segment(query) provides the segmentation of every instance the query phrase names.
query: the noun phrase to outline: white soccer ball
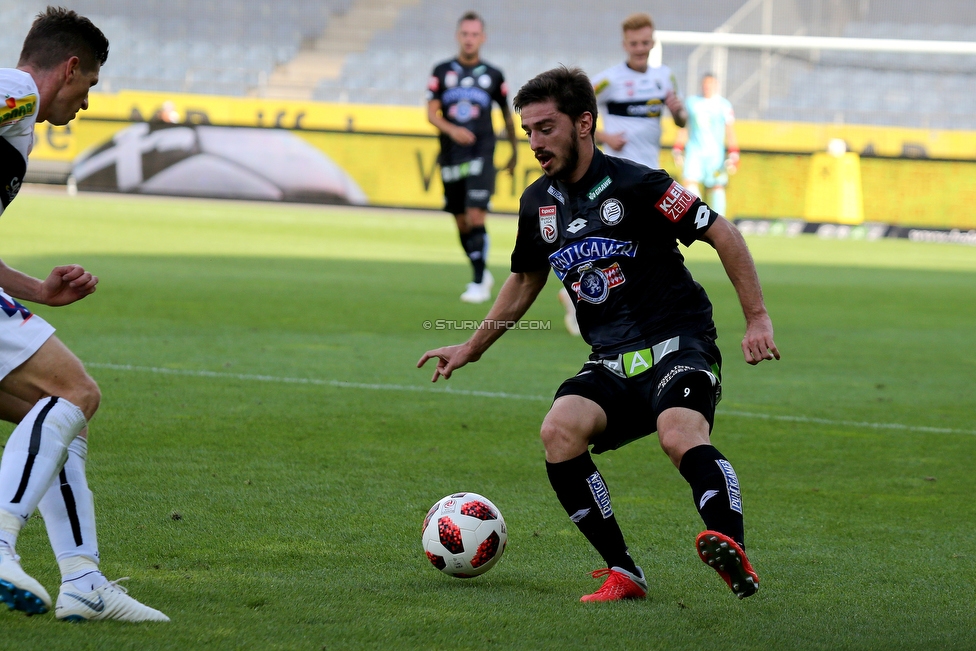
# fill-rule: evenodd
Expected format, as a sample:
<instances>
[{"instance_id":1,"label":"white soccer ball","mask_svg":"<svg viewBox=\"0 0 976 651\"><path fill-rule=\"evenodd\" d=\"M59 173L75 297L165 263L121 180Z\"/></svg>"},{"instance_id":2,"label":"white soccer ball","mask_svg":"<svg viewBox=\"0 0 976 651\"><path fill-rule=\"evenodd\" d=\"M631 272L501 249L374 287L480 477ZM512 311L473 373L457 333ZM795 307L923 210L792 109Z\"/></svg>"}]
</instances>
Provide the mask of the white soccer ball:
<instances>
[{"instance_id":1,"label":"white soccer ball","mask_svg":"<svg viewBox=\"0 0 976 651\"><path fill-rule=\"evenodd\" d=\"M503 518L497 507L486 498L476 493L461 492L444 497L432 506L424 520L422 531L422 541L427 557L436 568L450 575L461 578L469 578L485 573L494 566L503 554L507 541L507 529Z\"/></svg>"}]
</instances>

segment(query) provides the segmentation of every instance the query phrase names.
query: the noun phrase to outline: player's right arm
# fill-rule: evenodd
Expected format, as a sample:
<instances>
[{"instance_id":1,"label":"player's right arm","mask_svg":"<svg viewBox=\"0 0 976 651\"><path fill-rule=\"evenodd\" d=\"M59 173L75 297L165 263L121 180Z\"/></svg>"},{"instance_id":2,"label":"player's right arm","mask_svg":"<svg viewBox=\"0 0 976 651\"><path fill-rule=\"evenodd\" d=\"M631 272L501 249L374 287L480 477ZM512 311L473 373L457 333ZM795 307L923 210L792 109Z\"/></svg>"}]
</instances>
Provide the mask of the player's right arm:
<instances>
[{"instance_id":1,"label":"player's right arm","mask_svg":"<svg viewBox=\"0 0 976 651\"><path fill-rule=\"evenodd\" d=\"M428 102L428 121L440 131L449 137L458 144L464 146L469 146L474 144L476 140L474 133L463 127L454 124L443 117L442 110L442 105L440 99L433 99Z\"/></svg>"},{"instance_id":2,"label":"player's right arm","mask_svg":"<svg viewBox=\"0 0 976 651\"><path fill-rule=\"evenodd\" d=\"M431 381L435 383L440 376L449 379L453 371L471 362L478 361L482 355L507 329L507 324L517 322L526 312L546 284L549 272L548 268L541 271L512 273L501 288L495 301L484 320L469 340L462 344L444 347L428 351L422 356L417 365L420 369L429 359L438 358L437 366Z\"/></svg>"},{"instance_id":3,"label":"player's right arm","mask_svg":"<svg viewBox=\"0 0 976 651\"><path fill-rule=\"evenodd\" d=\"M6 293L16 299L38 303L50 306L61 306L70 304L87 296L95 291L99 279L78 265L65 265L54 268L45 281L35 278L10 267L0 260L0 285Z\"/></svg>"}]
</instances>

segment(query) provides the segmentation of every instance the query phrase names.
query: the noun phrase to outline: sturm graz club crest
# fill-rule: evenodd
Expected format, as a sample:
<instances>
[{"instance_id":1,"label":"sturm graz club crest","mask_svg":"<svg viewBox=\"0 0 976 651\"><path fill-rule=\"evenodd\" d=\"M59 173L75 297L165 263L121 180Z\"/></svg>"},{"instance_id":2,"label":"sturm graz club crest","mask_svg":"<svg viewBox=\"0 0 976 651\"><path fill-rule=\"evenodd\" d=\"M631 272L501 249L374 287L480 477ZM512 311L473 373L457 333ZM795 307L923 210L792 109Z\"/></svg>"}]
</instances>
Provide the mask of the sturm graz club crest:
<instances>
[{"instance_id":1,"label":"sturm graz club crest","mask_svg":"<svg viewBox=\"0 0 976 651\"><path fill-rule=\"evenodd\" d=\"M595 268L591 265L584 265L580 270L581 274L576 291L579 298L587 302L595 304L601 303L605 301L609 293L609 283L602 270Z\"/></svg>"},{"instance_id":2,"label":"sturm graz club crest","mask_svg":"<svg viewBox=\"0 0 976 651\"><path fill-rule=\"evenodd\" d=\"M625 279L618 263L614 263L607 269L597 268L590 264L586 264L580 267L580 277L578 281L572 284L572 289L577 295L579 299L595 305L603 302L607 299L610 289L623 283Z\"/></svg>"},{"instance_id":3,"label":"sturm graz club crest","mask_svg":"<svg viewBox=\"0 0 976 651\"><path fill-rule=\"evenodd\" d=\"M601 221L605 224L609 226L615 225L621 221L624 215L624 209L622 203L615 198L610 198L601 203L600 213Z\"/></svg>"}]
</instances>

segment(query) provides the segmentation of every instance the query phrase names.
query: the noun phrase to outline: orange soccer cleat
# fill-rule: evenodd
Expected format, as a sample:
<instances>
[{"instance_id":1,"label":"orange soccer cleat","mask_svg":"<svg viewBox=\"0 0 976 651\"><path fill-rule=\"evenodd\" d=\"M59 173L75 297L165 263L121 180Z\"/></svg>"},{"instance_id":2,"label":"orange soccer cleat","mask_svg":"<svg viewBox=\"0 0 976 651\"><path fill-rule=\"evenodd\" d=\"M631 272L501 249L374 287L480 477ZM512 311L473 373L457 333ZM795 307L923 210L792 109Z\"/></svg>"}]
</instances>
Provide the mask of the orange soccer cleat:
<instances>
[{"instance_id":1,"label":"orange soccer cleat","mask_svg":"<svg viewBox=\"0 0 976 651\"><path fill-rule=\"evenodd\" d=\"M641 568L637 567L639 575L627 571L620 567L598 569L592 573L593 578L608 577L601 588L594 593L581 597L580 601L584 602L597 601L614 601L626 599L645 599L648 587Z\"/></svg>"},{"instance_id":2,"label":"orange soccer cleat","mask_svg":"<svg viewBox=\"0 0 976 651\"><path fill-rule=\"evenodd\" d=\"M756 593L759 587L759 579L752 567L743 549L731 538L717 531L705 530L696 537L696 549L702 561L714 568L732 590L741 600Z\"/></svg>"}]
</instances>

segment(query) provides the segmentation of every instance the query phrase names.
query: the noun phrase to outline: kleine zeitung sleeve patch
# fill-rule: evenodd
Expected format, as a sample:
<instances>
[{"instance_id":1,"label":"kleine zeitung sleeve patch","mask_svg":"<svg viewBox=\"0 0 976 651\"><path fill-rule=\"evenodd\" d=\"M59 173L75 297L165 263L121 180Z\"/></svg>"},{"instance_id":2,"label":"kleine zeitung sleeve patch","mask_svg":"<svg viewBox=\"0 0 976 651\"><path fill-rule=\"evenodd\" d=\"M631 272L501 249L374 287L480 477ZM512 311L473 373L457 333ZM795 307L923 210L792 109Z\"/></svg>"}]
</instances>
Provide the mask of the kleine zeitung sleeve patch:
<instances>
[{"instance_id":1,"label":"kleine zeitung sleeve patch","mask_svg":"<svg viewBox=\"0 0 976 651\"><path fill-rule=\"evenodd\" d=\"M655 205L659 212L660 212L671 221L676 223L680 221L697 199L697 196L687 190L674 180L667 191Z\"/></svg>"}]
</instances>

